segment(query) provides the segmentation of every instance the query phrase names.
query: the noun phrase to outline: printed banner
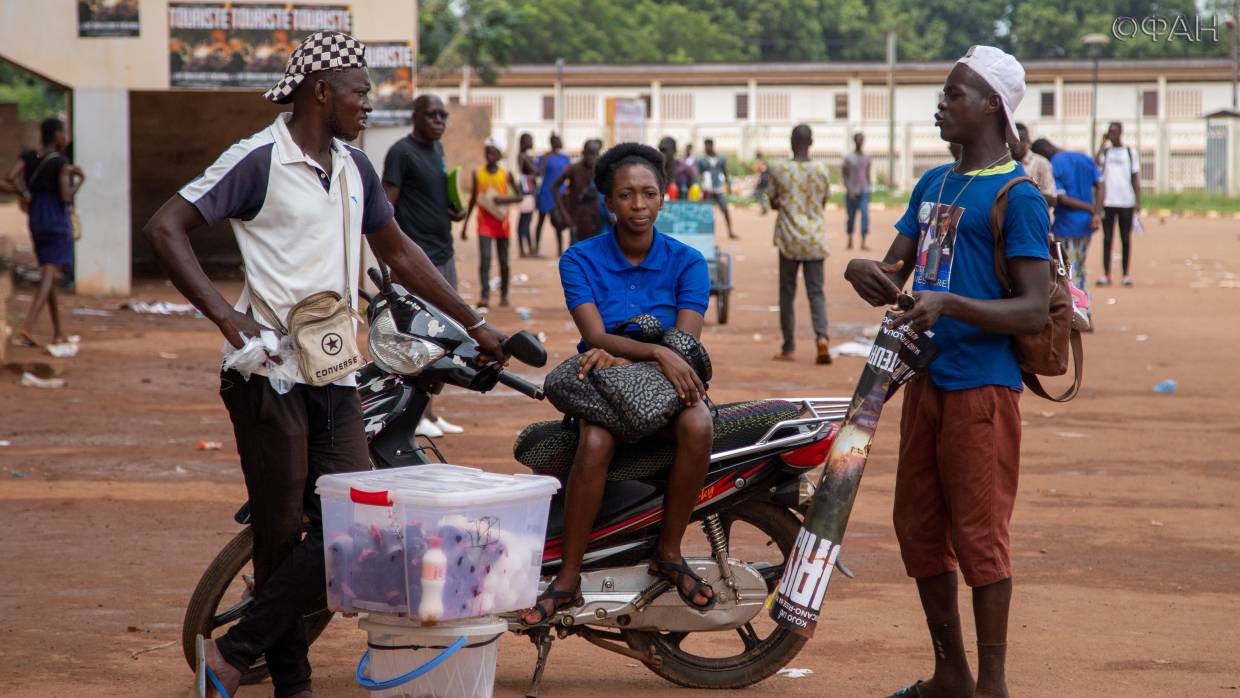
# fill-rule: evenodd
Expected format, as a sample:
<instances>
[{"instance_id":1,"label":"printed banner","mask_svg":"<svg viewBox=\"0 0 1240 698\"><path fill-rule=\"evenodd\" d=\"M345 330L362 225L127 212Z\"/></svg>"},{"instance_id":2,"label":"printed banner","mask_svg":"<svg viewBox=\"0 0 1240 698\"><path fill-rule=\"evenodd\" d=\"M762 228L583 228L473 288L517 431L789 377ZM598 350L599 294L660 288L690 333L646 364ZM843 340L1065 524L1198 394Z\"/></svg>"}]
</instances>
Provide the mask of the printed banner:
<instances>
[{"instance_id":1,"label":"printed banner","mask_svg":"<svg viewBox=\"0 0 1240 698\"><path fill-rule=\"evenodd\" d=\"M169 3L169 42L170 82L173 87L238 87L268 89L281 79L289 56L303 38L318 30L352 32L352 17L349 5L295 5L283 3Z\"/></svg>"},{"instance_id":2,"label":"printed banner","mask_svg":"<svg viewBox=\"0 0 1240 698\"><path fill-rule=\"evenodd\" d=\"M907 326L892 328L898 314L887 312L853 396L846 416L829 451L823 475L793 549L786 562L785 569L770 608L770 616L782 626L805 637L812 637L816 628L830 577L839 554L841 544L883 405L897 389L930 364L937 352L929 333L917 334Z\"/></svg>"},{"instance_id":3,"label":"printed banner","mask_svg":"<svg viewBox=\"0 0 1240 698\"><path fill-rule=\"evenodd\" d=\"M366 60L372 88L372 111L368 120L371 125L410 125L414 91L414 75L415 57L412 42L401 42L366 42Z\"/></svg>"},{"instance_id":4,"label":"printed banner","mask_svg":"<svg viewBox=\"0 0 1240 698\"><path fill-rule=\"evenodd\" d=\"M140 0L78 0L78 37L138 37L140 33L139 8Z\"/></svg>"}]
</instances>

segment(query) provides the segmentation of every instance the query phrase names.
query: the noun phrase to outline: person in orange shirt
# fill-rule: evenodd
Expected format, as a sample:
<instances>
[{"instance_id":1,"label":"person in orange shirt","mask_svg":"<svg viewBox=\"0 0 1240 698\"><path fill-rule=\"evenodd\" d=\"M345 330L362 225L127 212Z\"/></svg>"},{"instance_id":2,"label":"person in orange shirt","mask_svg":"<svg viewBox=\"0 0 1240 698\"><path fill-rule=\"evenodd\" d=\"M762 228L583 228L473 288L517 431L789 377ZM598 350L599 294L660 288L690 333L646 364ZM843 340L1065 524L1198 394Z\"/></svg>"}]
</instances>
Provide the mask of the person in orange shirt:
<instances>
[{"instance_id":1,"label":"person in orange shirt","mask_svg":"<svg viewBox=\"0 0 1240 698\"><path fill-rule=\"evenodd\" d=\"M461 234L462 240L467 239L468 219L477 206L480 210L477 224L479 243L481 297L476 307L485 308L489 306L490 286L489 274L491 267L493 242L499 265L501 282L501 306L509 306L509 252L510 224L508 218L508 206L521 200L520 190L510 172L499 164L502 156L498 141L489 137L484 143L486 164L473 172L473 188Z\"/></svg>"}]
</instances>

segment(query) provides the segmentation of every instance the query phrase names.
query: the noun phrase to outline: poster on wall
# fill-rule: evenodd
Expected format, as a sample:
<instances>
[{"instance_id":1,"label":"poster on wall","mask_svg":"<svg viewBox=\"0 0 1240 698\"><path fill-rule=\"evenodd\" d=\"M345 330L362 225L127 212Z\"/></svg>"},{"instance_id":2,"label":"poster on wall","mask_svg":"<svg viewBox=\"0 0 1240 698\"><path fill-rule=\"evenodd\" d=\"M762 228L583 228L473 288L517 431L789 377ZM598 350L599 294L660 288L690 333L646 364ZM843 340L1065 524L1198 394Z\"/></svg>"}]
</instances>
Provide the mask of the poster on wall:
<instances>
[{"instance_id":1,"label":"poster on wall","mask_svg":"<svg viewBox=\"0 0 1240 698\"><path fill-rule=\"evenodd\" d=\"M368 119L372 125L410 125L414 91L414 66L415 60L412 42L366 42L366 58L372 89L372 111Z\"/></svg>"},{"instance_id":2,"label":"poster on wall","mask_svg":"<svg viewBox=\"0 0 1240 698\"><path fill-rule=\"evenodd\" d=\"M140 0L78 0L78 37L138 37L140 33L139 8Z\"/></svg>"},{"instance_id":3,"label":"poster on wall","mask_svg":"<svg viewBox=\"0 0 1240 698\"><path fill-rule=\"evenodd\" d=\"M227 3L169 3L169 42L170 82L172 87L210 88L227 87L267 89L280 80L289 56L303 38L316 31L325 30L352 32L352 15L349 5L301 5L281 3Z\"/></svg>"}]
</instances>

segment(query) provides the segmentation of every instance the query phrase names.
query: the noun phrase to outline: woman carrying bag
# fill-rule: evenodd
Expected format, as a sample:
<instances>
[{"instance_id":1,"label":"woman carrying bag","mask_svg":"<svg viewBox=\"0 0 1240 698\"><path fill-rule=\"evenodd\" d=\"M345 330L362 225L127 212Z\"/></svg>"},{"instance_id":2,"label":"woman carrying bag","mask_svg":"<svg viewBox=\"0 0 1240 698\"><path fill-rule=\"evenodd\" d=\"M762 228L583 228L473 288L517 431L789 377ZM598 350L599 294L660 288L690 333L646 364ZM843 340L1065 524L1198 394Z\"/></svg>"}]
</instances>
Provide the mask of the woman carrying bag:
<instances>
[{"instance_id":1,"label":"woman carrying bag","mask_svg":"<svg viewBox=\"0 0 1240 698\"><path fill-rule=\"evenodd\" d=\"M655 365L675 390L684 408L669 421L662 434L677 444L675 461L669 473L663 525L649 573L669 579L687 605L703 611L715 606L714 591L686 566L679 546L708 468L713 437L713 422L703 381L680 353L664 344L646 342L609 331L638 315L649 314L666 326L699 338L708 304L710 283L706 262L699 252L657 231L653 226L662 204L666 183L663 156L651 147L627 142L610 149L596 161L594 180L615 226L566 250L559 264L567 305L581 334L578 380L585 382L592 372L642 361ZM588 537L602 500L609 466L619 439L604 427L578 418L579 437L575 459L568 480L561 572L522 620L536 625L580 600L580 571Z\"/></svg>"}]
</instances>

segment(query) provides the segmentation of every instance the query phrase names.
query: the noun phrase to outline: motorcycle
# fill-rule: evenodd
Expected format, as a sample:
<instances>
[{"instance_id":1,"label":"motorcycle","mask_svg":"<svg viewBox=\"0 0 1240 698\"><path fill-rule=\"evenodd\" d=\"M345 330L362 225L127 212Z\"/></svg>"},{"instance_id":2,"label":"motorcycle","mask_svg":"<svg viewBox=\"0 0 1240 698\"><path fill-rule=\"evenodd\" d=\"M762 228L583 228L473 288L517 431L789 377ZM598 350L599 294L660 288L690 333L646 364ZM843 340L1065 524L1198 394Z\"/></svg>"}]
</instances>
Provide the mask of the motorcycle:
<instances>
[{"instance_id":1,"label":"motorcycle","mask_svg":"<svg viewBox=\"0 0 1240 698\"><path fill-rule=\"evenodd\" d=\"M528 637L539 651L528 694L536 697L553 640L573 636L639 661L664 679L689 688L741 688L770 677L797 655L807 639L773 624L762 611L780 580L815 486L807 474L823 463L848 406L848 398L777 398L715 405L715 437L708 473L691 517L703 534L682 544L687 563L713 587L718 601L711 611L699 612L683 603L668 580L648 574L663 513L664 478L676 452L674 443L654 439L618 447L609 475L602 506L589 539L581 581L583 602L529 628L517 612L504 615L511 631ZM541 388L510 371L478 361L478 347L461 325L373 269L369 270L381 291L368 301L369 344L373 361L357 373L372 468L381 469L447 461L433 441L412 436L430 398L448 384L484 394L501 384L538 401L544 398ZM252 558L253 537L246 503L234 517L244 528L215 556L194 590L183 623L183 651L193 666L195 635L213 636L241 618L251 601L254 579L245 571ZM515 440L514 456L535 473L568 479L578 433L568 421L552 420L528 425ZM564 488L552 499L541 571L543 589L559 569L564 520ZM547 353L535 337L524 331L514 334L504 347L511 356L533 367L544 367ZM324 595L304 611L307 638L313 643L332 619ZM245 674L244 683L260 682L268 674L262 657ZM840 562L840 573L853 576Z\"/></svg>"}]
</instances>

